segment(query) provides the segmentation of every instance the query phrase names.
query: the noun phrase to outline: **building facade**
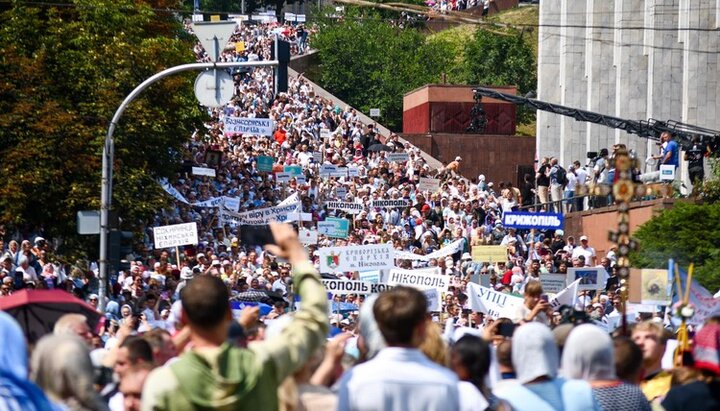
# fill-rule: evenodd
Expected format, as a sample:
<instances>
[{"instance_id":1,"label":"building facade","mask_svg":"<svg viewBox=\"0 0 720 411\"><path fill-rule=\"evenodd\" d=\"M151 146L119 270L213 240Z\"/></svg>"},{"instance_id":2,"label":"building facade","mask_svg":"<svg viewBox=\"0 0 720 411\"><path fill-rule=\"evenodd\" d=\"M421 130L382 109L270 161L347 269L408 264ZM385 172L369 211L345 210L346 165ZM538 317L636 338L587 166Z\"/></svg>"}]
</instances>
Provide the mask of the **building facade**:
<instances>
[{"instance_id":1,"label":"building facade","mask_svg":"<svg viewBox=\"0 0 720 411\"><path fill-rule=\"evenodd\" d=\"M542 0L540 4L538 63L538 99L631 120L675 120L712 129L720 129L720 72L718 68L718 56L720 52L720 0ZM600 125L577 121L571 118L539 111L537 118L537 144L539 157L556 156L564 166L576 160L586 163L586 152L598 152L617 143L623 143L637 152L638 158L644 161L648 156L660 152L655 142Z\"/></svg>"}]
</instances>

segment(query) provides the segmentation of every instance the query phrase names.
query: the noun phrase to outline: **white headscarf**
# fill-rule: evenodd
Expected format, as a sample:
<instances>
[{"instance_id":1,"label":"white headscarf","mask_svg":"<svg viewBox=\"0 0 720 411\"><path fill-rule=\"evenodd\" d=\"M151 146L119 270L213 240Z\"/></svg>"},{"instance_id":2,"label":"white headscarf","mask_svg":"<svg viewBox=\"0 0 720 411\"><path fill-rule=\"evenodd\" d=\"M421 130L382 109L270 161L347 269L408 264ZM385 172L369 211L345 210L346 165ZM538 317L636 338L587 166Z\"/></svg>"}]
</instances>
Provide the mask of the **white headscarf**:
<instances>
[{"instance_id":1,"label":"white headscarf","mask_svg":"<svg viewBox=\"0 0 720 411\"><path fill-rule=\"evenodd\" d=\"M565 344L562 359L562 375L567 378L574 379L582 379L587 381L604 380L612 380L616 379L614 356L614 348L612 340L608 334L596 325L588 324L583 324L572 330Z\"/></svg>"},{"instance_id":2,"label":"white headscarf","mask_svg":"<svg viewBox=\"0 0 720 411\"><path fill-rule=\"evenodd\" d=\"M558 349L555 343L552 333L548 327L540 323L532 322L523 325L518 328L513 335L512 348L512 362L515 369L518 381L523 384L533 381L539 377L546 376L553 379L557 376L559 361Z\"/></svg>"}]
</instances>

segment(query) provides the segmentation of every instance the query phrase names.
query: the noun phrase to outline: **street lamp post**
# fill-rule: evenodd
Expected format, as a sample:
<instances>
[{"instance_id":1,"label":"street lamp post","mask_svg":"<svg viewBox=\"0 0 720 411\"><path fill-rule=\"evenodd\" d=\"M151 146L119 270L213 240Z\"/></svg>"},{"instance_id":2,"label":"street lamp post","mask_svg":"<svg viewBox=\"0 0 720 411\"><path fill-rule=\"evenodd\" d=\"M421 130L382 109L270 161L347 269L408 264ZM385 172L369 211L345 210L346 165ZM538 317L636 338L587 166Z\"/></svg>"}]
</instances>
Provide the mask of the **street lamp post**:
<instances>
[{"instance_id":1,"label":"street lamp post","mask_svg":"<svg viewBox=\"0 0 720 411\"><path fill-rule=\"evenodd\" d=\"M126 108L137 96L152 84L168 76L187 71L197 71L213 69L221 69L243 67L276 67L280 64L277 59L269 61L241 62L223 62L193 63L175 66L154 74L139 85L125 98L116 111L110 123L105 139L102 158L101 198L100 221L99 277L100 310L104 310L107 299L107 283L108 275L107 264L109 225L109 213L112 203L112 184L114 149L113 134Z\"/></svg>"}]
</instances>

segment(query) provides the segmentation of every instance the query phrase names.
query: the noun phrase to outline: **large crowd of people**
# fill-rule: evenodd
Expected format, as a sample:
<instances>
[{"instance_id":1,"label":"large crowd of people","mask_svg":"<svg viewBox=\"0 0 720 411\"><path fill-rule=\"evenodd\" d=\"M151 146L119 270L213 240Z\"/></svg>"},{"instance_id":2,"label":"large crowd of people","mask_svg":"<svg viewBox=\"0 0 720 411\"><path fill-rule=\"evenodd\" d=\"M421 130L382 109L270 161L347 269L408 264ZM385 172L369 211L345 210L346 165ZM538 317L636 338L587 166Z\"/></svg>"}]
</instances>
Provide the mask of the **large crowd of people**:
<instances>
[{"instance_id":1,"label":"large crowd of people","mask_svg":"<svg viewBox=\"0 0 720 411\"><path fill-rule=\"evenodd\" d=\"M76 313L61 316L50 333L29 345L20 320L1 312L0 409L142 410L237 409L330 410L579 410L720 409L720 317L709 316L693 331L694 344L682 367L662 362L676 329L663 308L632 312L628 321L635 324L628 336L619 331L621 304L614 249L598 256L588 236L566 236L563 230L521 230L503 225L502 214L546 202L546 211L570 211L585 206L557 188L559 167L553 158L541 161L536 181L518 188L507 182L493 184L482 175L469 180L458 174L463 154L442 168L431 167L420 151L393 134L381 135L376 125L363 123L356 111L320 97L303 75L290 79L288 91L274 95L271 69L234 70L236 95L226 107L208 110L209 121L188 140L183 171L172 182L161 182L173 205L157 214L129 268L112 276L107 301L101 301L96 270L71 268L46 258L52 244L40 236L1 245L1 298L28 289L64 289L103 313L99 323ZM323 270L326 265L342 266L338 256L324 251L330 247L367 250L386 244L394 250L393 266L411 273L430 272L447 280L443 292L387 283L387 270ZM224 61L268 60L276 34L294 42L292 53L305 52L309 30L277 24L243 24L219 58ZM595 279L596 289L571 290L572 298L563 304L543 290L543 274L567 274L571 268L599 268L605 275ZM154 249L152 228L196 221L199 243L174 248ZM243 233L253 214L289 208L272 215L286 222L263 224L273 241L256 241ZM274 127L269 135L235 132L226 127L235 118L272 120ZM322 283L329 281L385 284L383 293L327 292ZM480 291L516 301L496 311L476 302ZM505 256L489 260L473 257L475 248L497 246ZM318 230L318 222L343 222L348 226L333 233ZM200 44L194 49L199 62L209 58ZM579 180L580 166L560 178ZM192 168L214 169L215 177ZM387 207L377 200L399 200Z\"/></svg>"}]
</instances>

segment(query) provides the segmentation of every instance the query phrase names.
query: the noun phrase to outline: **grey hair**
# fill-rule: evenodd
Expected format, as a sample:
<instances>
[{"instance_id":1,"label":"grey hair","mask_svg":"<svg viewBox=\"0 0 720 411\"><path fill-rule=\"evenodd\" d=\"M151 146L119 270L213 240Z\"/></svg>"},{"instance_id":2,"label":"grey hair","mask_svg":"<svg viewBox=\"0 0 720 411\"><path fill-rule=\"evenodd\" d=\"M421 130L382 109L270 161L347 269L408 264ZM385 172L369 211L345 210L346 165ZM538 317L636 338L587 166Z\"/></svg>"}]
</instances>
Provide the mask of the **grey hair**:
<instances>
[{"instance_id":1,"label":"grey hair","mask_svg":"<svg viewBox=\"0 0 720 411\"><path fill-rule=\"evenodd\" d=\"M106 409L99 400L93 385L94 370L86 343L76 336L66 335L47 335L40 339L31 357L31 378L48 396L53 401L61 402L72 410L99 410Z\"/></svg>"}]
</instances>

